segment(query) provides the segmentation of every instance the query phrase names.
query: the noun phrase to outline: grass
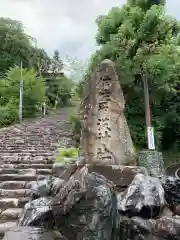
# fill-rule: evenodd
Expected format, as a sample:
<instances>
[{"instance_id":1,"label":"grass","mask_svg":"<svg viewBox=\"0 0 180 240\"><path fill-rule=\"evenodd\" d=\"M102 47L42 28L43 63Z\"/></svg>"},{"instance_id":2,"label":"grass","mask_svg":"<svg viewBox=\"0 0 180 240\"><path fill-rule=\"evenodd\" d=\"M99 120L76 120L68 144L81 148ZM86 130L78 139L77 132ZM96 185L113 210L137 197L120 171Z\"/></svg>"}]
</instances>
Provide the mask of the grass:
<instances>
[{"instance_id":1,"label":"grass","mask_svg":"<svg viewBox=\"0 0 180 240\"><path fill-rule=\"evenodd\" d=\"M73 164L75 162L79 155L79 149L77 148L66 148L62 149L59 149L59 152L56 158L56 162L59 163L63 164L61 165L66 165Z\"/></svg>"}]
</instances>

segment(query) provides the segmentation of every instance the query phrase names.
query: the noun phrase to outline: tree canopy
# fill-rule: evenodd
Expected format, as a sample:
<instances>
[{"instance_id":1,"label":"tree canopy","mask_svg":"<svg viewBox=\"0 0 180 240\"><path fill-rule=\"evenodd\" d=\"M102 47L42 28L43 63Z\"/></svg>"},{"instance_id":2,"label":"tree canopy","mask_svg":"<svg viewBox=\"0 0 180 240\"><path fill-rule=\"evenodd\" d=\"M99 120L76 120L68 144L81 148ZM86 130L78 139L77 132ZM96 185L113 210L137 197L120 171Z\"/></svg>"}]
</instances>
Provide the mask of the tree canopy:
<instances>
[{"instance_id":1,"label":"tree canopy","mask_svg":"<svg viewBox=\"0 0 180 240\"><path fill-rule=\"evenodd\" d=\"M155 128L156 138L156 147L166 150L173 147L180 149L179 141L180 119L180 110L179 93L176 88L180 83L180 50L179 46L180 34L180 23L165 12L165 0L128 0L122 7L113 7L107 15L98 17L96 22L98 26L98 33L96 39L97 43L100 47L91 58L89 67L86 78L87 80L98 63L102 60L106 58L113 60L116 64L118 75L124 92L126 103L126 114L133 138L135 143L138 148L146 147L145 134L145 121L144 100L142 79L144 74L148 76L152 117L152 124ZM169 135L173 130L174 136Z\"/></svg>"},{"instance_id":2,"label":"tree canopy","mask_svg":"<svg viewBox=\"0 0 180 240\"><path fill-rule=\"evenodd\" d=\"M14 66L16 65L20 65L21 61L23 62L23 66L26 67L30 67L30 61L32 53L32 45L33 39L24 32L24 29L22 23L18 21L7 18L0 18L0 74L4 74L9 68Z\"/></svg>"}]
</instances>

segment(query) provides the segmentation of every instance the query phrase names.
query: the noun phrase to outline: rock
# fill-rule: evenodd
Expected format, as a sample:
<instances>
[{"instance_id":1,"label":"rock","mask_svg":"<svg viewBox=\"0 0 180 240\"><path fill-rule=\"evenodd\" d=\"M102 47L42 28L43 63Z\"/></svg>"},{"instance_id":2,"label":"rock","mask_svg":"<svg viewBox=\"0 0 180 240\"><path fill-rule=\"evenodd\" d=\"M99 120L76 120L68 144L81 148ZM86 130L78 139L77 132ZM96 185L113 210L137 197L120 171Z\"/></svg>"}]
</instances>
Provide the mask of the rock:
<instances>
[{"instance_id":1,"label":"rock","mask_svg":"<svg viewBox=\"0 0 180 240\"><path fill-rule=\"evenodd\" d=\"M132 141L128 125L124 114L125 102L122 90L116 72L114 64L111 60L106 59L97 68L88 84L86 96L81 104L80 113L81 127L80 154L84 159L86 164L109 165L136 165L136 155Z\"/></svg>"},{"instance_id":2,"label":"rock","mask_svg":"<svg viewBox=\"0 0 180 240\"><path fill-rule=\"evenodd\" d=\"M169 177L163 176L165 177L161 178L161 183L165 191L165 197L168 204L174 212L176 207L176 206L180 204L180 179L173 177Z\"/></svg>"},{"instance_id":3,"label":"rock","mask_svg":"<svg viewBox=\"0 0 180 240\"><path fill-rule=\"evenodd\" d=\"M161 213L161 217L172 217L173 216L173 212L166 206L165 206Z\"/></svg>"},{"instance_id":4,"label":"rock","mask_svg":"<svg viewBox=\"0 0 180 240\"><path fill-rule=\"evenodd\" d=\"M45 179L37 181L32 183L31 188L31 196L32 200L37 199L41 197L46 197L50 195L51 187L51 181L50 177L46 177Z\"/></svg>"},{"instance_id":5,"label":"rock","mask_svg":"<svg viewBox=\"0 0 180 240\"><path fill-rule=\"evenodd\" d=\"M53 166L52 170L53 176L58 177L60 177L64 172L65 171L67 170L67 166L63 165L60 163L54 163Z\"/></svg>"},{"instance_id":6,"label":"rock","mask_svg":"<svg viewBox=\"0 0 180 240\"><path fill-rule=\"evenodd\" d=\"M53 168L52 173L53 171L53 176L60 178L66 181L69 179L72 174L74 174L78 167L76 164L74 164L70 166L65 166L59 163L55 163L54 165L53 163Z\"/></svg>"},{"instance_id":7,"label":"rock","mask_svg":"<svg viewBox=\"0 0 180 240\"><path fill-rule=\"evenodd\" d=\"M179 216L180 216L180 203L179 205L172 207L173 214Z\"/></svg>"},{"instance_id":8,"label":"rock","mask_svg":"<svg viewBox=\"0 0 180 240\"><path fill-rule=\"evenodd\" d=\"M5 233L3 240L15 240L13 239L20 240L55 240L55 236L52 232L40 228L30 227L17 227ZM58 240L63 240L63 238L56 238Z\"/></svg>"},{"instance_id":9,"label":"rock","mask_svg":"<svg viewBox=\"0 0 180 240\"><path fill-rule=\"evenodd\" d=\"M19 220L19 225L22 226L34 226L43 227L47 229L51 229L52 228L54 224L52 212L52 198L47 198L44 197L31 201L25 205L24 210Z\"/></svg>"},{"instance_id":10,"label":"rock","mask_svg":"<svg viewBox=\"0 0 180 240\"><path fill-rule=\"evenodd\" d=\"M130 219L124 218L122 217L120 221L119 230L120 230L119 239L124 240L130 239L131 240L141 240L139 239L146 240L178 240L180 235L180 218L176 217L176 218L167 217L163 217L159 219L155 220L149 219L151 220L146 220L138 217L134 217Z\"/></svg>"},{"instance_id":11,"label":"rock","mask_svg":"<svg viewBox=\"0 0 180 240\"><path fill-rule=\"evenodd\" d=\"M61 187L63 186L64 182L64 180L62 179L50 176L47 176L45 179L36 181L31 183L31 199L33 200L37 199L41 197L47 197L51 196L52 197L56 195Z\"/></svg>"},{"instance_id":12,"label":"rock","mask_svg":"<svg viewBox=\"0 0 180 240\"><path fill-rule=\"evenodd\" d=\"M62 187L62 181L60 178L61 186L56 188L57 195L54 197L44 197L31 201L25 205L24 211L19 221L19 226L36 226L50 229L56 226L56 229L60 232L68 239L99 239L108 240L112 237L117 213L116 208L116 197L113 183L109 181L104 177L95 173L89 173L88 169L85 165L83 168L77 170L69 179ZM55 183L54 179L57 181L59 180L54 178L51 179Z\"/></svg>"},{"instance_id":13,"label":"rock","mask_svg":"<svg viewBox=\"0 0 180 240\"><path fill-rule=\"evenodd\" d=\"M60 188L62 188L65 182L63 179L53 177L52 180L51 185L50 196L52 197L57 196L55 195L59 192Z\"/></svg>"},{"instance_id":14,"label":"rock","mask_svg":"<svg viewBox=\"0 0 180 240\"><path fill-rule=\"evenodd\" d=\"M144 218L153 218L158 216L165 205L164 189L163 188L160 183L159 179L141 174L137 174L132 182L129 186L124 193L118 195L118 211L126 213L131 216L140 216Z\"/></svg>"},{"instance_id":15,"label":"rock","mask_svg":"<svg viewBox=\"0 0 180 240\"><path fill-rule=\"evenodd\" d=\"M94 240L100 239L107 240L111 239L113 230L114 222L115 217L116 219L116 200L114 188L113 183L109 181L102 176L95 173L89 173L87 167L83 167L82 169L78 169L65 184L63 188L61 188L59 192L53 200L52 208L56 226L62 233L67 239L79 239Z\"/></svg>"}]
</instances>

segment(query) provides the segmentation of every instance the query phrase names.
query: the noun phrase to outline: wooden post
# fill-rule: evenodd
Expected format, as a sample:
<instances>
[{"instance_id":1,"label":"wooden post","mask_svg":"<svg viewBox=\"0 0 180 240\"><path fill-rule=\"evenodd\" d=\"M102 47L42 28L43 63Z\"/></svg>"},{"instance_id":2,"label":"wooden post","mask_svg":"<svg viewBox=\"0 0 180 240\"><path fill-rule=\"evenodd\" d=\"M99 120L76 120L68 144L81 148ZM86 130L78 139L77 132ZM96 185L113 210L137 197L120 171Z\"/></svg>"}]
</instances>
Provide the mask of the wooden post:
<instances>
[{"instance_id":1,"label":"wooden post","mask_svg":"<svg viewBox=\"0 0 180 240\"><path fill-rule=\"evenodd\" d=\"M147 137L148 149L153 149L153 150L155 149L154 142L154 135L153 128L151 126L151 115L150 111L149 94L148 82L148 78L147 74L144 74L143 77L144 91L145 107L146 123L146 131Z\"/></svg>"}]
</instances>

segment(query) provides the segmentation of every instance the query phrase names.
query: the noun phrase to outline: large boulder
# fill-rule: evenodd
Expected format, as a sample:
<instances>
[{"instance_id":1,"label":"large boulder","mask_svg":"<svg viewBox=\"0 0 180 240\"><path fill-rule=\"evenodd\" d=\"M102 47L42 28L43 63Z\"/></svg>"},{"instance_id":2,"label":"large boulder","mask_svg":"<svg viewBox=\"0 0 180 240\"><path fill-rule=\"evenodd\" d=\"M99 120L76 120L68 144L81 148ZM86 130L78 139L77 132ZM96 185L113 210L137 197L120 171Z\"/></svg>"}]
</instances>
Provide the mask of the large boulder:
<instances>
[{"instance_id":1,"label":"large boulder","mask_svg":"<svg viewBox=\"0 0 180 240\"><path fill-rule=\"evenodd\" d=\"M175 177L169 177L165 176L161 178L161 182L163 187L165 191L165 195L166 201L169 207L173 213L175 215L179 215L180 217L180 179L179 179Z\"/></svg>"},{"instance_id":2,"label":"large boulder","mask_svg":"<svg viewBox=\"0 0 180 240\"><path fill-rule=\"evenodd\" d=\"M51 187L51 181L49 177L42 180L36 181L35 181L31 183L31 199L33 200L37 199L41 197L46 197L50 195Z\"/></svg>"},{"instance_id":3,"label":"large boulder","mask_svg":"<svg viewBox=\"0 0 180 240\"><path fill-rule=\"evenodd\" d=\"M170 207L171 206L175 206L180 204L180 179L173 177L163 177L161 180L162 185L165 191L165 194L166 200Z\"/></svg>"},{"instance_id":4,"label":"large boulder","mask_svg":"<svg viewBox=\"0 0 180 240\"><path fill-rule=\"evenodd\" d=\"M113 183L109 181L102 176L95 173L89 173L87 167L83 167L82 169L78 169L72 177L68 180L63 188L59 192L53 200L52 208L56 226L62 233L67 239L78 239L95 240L100 239L107 240L112 239L113 230L114 224L116 217L116 198Z\"/></svg>"},{"instance_id":5,"label":"large boulder","mask_svg":"<svg viewBox=\"0 0 180 240\"><path fill-rule=\"evenodd\" d=\"M172 217L165 217L155 220L154 219L146 220L138 217L134 217L130 219L129 219L125 217L121 217L120 221L119 230L119 238L116 239L125 240L129 239L134 240L178 240L180 235L180 218L178 217L170 218Z\"/></svg>"},{"instance_id":6,"label":"large boulder","mask_svg":"<svg viewBox=\"0 0 180 240\"><path fill-rule=\"evenodd\" d=\"M116 200L115 187L113 183L97 173L88 173L88 169L85 165L84 167L77 169L75 173L65 182L64 186L58 187L58 192L55 197L42 197L35 200L31 201L25 205L24 211L19 221L19 226L40 226L44 228L51 229L54 227L68 239L80 239L93 240L98 239L107 240L112 239L113 231L117 214L116 207L117 205ZM51 190L53 185L51 182Z\"/></svg>"},{"instance_id":7,"label":"large boulder","mask_svg":"<svg viewBox=\"0 0 180 240\"><path fill-rule=\"evenodd\" d=\"M52 199L51 197L47 198L46 197L42 197L40 198L29 202L25 205L24 210L19 220L19 226L34 226L43 227L49 229L51 229L54 225L52 210Z\"/></svg>"},{"instance_id":8,"label":"large boulder","mask_svg":"<svg viewBox=\"0 0 180 240\"><path fill-rule=\"evenodd\" d=\"M118 199L118 210L121 212L127 213L131 216L141 216L144 218L151 218L159 216L161 211L165 205L164 189L163 188L159 179L149 176L141 174L137 174L132 182L126 190L125 192L117 195Z\"/></svg>"},{"instance_id":9,"label":"large boulder","mask_svg":"<svg viewBox=\"0 0 180 240\"><path fill-rule=\"evenodd\" d=\"M37 199L41 197L47 197L51 196L52 197L56 195L61 187L63 186L64 182L64 180L62 179L50 176L45 177L47 178L41 180L35 181L31 183L31 200L33 200Z\"/></svg>"}]
</instances>

